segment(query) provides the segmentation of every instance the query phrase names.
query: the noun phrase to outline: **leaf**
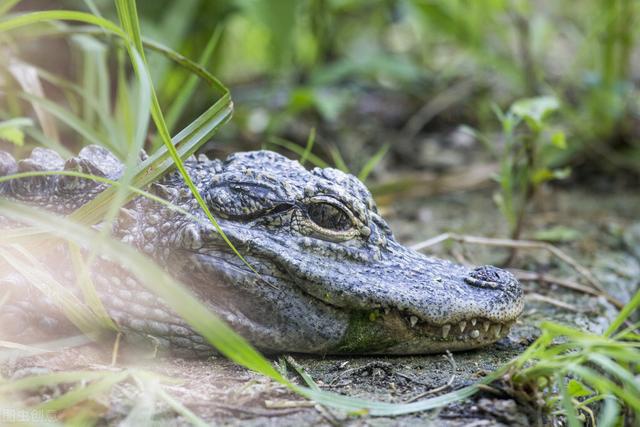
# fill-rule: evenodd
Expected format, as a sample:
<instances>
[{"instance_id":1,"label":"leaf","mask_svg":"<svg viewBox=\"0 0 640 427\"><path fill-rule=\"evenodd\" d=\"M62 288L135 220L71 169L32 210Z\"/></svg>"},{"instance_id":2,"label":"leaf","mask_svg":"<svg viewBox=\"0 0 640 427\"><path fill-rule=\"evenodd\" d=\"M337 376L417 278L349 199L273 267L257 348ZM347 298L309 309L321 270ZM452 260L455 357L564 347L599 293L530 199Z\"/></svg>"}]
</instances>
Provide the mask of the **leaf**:
<instances>
[{"instance_id":1,"label":"leaf","mask_svg":"<svg viewBox=\"0 0 640 427\"><path fill-rule=\"evenodd\" d=\"M530 178L532 183L536 185L555 179L565 179L570 176L571 170L570 168L565 168L552 170L547 168L542 168L535 171Z\"/></svg>"},{"instance_id":2,"label":"leaf","mask_svg":"<svg viewBox=\"0 0 640 427\"><path fill-rule=\"evenodd\" d=\"M24 143L24 133L17 127L5 127L0 129L0 140L4 140L18 146L22 146Z\"/></svg>"},{"instance_id":3,"label":"leaf","mask_svg":"<svg viewBox=\"0 0 640 427\"><path fill-rule=\"evenodd\" d=\"M521 99L512 104L510 111L513 114L526 120L529 125L535 130L540 130L542 127L544 119L551 113L559 108L560 104L556 97L549 96L544 96L540 97Z\"/></svg>"},{"instance_id":4,"label":"leaf","mask_svg":"<svg viewBox=\"0 0 640 427\"><path fill-rule=\"evenodd\" d=\"M551 140L552 145L562 150L564 150L567 148L566 137L563 131L557 131L552 135Z\"/></svg>"},{"instance_id":5,"label":"leaf","mask_svg":"<svg viewBox=\"0 0 640 427\"><path fill-rule=\"evenodd\" d=\"M569 394L573 397L582 397L589 396L595 392L589 388L581 382L571 378L567 385L567 390Z\"/></svg>"},{"instance_id":6,"label":"leaf","mask_svg":"<svg viewBox=\"0 0 640 427\"><path fill-rule=\"evenodd\" d=\"M8 69L14 79L18 82L24 93L42 98L44 97L44 92L41 81L36 68L29 64L19 61L15 59L11 59ZM53 119L50 114L45 111L39 104L32 103L33 108L38 119L41 128L44 134L50 139L56 141L60 140L57 128ZM7 22L2 20L0 27Z\"/></svg>"}]
</instances>

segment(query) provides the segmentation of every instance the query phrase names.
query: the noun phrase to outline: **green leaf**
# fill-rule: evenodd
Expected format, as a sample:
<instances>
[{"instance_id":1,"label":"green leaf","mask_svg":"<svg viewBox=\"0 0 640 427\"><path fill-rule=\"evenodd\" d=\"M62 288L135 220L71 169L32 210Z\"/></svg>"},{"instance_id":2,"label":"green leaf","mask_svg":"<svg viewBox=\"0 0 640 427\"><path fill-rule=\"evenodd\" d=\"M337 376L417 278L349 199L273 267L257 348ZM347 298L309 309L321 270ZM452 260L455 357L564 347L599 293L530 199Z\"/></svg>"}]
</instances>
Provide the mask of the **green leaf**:
<instances>
[{"instance_id":1,"label":"green leaf","mask_svg":"<svg viewBox=\"0 0 640 427\"><path fill-rule=\"evenodd\" d=\"M311 153L313 146L315 142L316 134L316 128L312 127L308 136L305 148L303 153L300 158L300 164L304 165L306 161Z\"/></svg>"},{"instance_id":2,"label":"green leaf","mask_svg":"<svg viewBox=\"0 0 640 427\"><path fill-rule=\"evenodd\" d=\"M573 397L582 397L589 396L595 392L589 388L581 382L571 378L567 385L567 390L569 394Z\"/></svg>"},{"instance_id":3,"label":"green leaf","mask_svg":"<svg viewBox=\"0 0 640 427\"><path fill-rule=\"evenodd\" d=\"M551 140L552 145L564 151L567 147L565 132L561 131L557 131L552 135Z\"/></svg>"},{"instance_id":4,"label":"green leaf","mask_svg":"<svg viewBox=\"0 0 640 427\"><path fill-rule=\"evenodd\" d=\"M562 397L561 401L564 412L568 422L569 427L581 427L582 423L579 421L577 413L575 408L572 402L571 395L567 387L564 386L562 376L559 376L556 381L562 391Z\"/></svg>"},{"instance_id":5,"label":"green leaf","mask_svg":"<svg viewBox=\"0 0 640 427\"><path fill-rule=\"evenodd\" d=\"M551 113L559 108L560 104L556 97L548 96L541 96L543 97L529 98L519 100L512 104L510 111L513 114L526 120L529 125L535 130L540 130L542 127L544 119Z\"/></svg>"},{"instance_id":6,"label":"green leaf","mask_svg":"<svg viewBox=\"0 0 640 427\"><path fill-rule=\"evenodd\" d=\"M17 4L20 0L2 0L4 1L0 1L0 15L3 15L8 12L11 8Z\"/></svg>"},{"instance_id":7,"label":"green leaf","mask_svg":"<svg viewBox=\"0 0 640 427\"><path fill-rule=\"evenodd\" d=\"M27 118L15 118L10 120L0 121L0 140L4 140L18 146L22 146L24 143L24 133L21 129L21 127L29 126L33 126L32 120Z\"/></svg>"},{"instance_id":8,"label":"green leaf","mask_svg":"<svg viewBox=\"0 0 640 427\"><path fill-rule=\"evenodd\" d=\"M542 168L535 171L530 178L532 183L536 185L555 179L564 179L570 176L571 170L570 168L565 168L552 170L547 168Z\"/></svg>"},{"instance_id":9,"label":"green leaf","mask_svg":"<svg viewBox=\"0 0 640 427\"><path fill-rule=\"evenodd\" d=\"M24 143L24 134L19 128L15 127L4 128L0 129L0 140L4 140L13 144L17 146L22 146Z\"/></svg>"}]
</instances>

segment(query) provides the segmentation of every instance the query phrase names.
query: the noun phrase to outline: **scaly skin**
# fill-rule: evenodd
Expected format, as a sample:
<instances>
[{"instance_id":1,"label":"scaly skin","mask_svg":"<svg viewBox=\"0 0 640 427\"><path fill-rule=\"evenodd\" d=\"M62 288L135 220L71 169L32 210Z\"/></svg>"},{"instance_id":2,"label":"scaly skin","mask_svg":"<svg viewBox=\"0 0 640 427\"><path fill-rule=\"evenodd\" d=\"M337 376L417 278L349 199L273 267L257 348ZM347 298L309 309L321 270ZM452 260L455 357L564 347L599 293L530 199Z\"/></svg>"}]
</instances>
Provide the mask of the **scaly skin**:
<instances>
[{"instance_id":1,"label":"scaly skin","mask_svg":"<svg viewBox=\"0 0 640 427\"><path fill-rule=\"evenodd\" d=\"M207 220L177 172L170 173L149 189L200 219L196 221L147 198L136 198L124 208L113 230L114 236L142 250L191 288L199 299L257 347L266 352L296 352L330 354L418 354L471 349L487 345L505 336L523 308L522 287L509 272L490 266L470 268L420 254L396 242L386 222L382 219L368 190L357 178L331 168L307 170L298 163L270 151L235 153L223 161L201 157L185 162L188 172L232 243L261 276L259 278L237 257ZM124 269L103 259L96 259L89 272L108 312L128 338L153 336L158 345L182 354L209 355L213 349L160 301L129 276ZM11 180L0 187L1 196L43 207L65 215L104 191L104 185L77 178L52 176ZM0 324L20 325L4 335L23 335L34 330L61 330L63 321L54 303L29 286L19 272L4 268L0 284L11 291L9 301L0 308ZM51 150L35 149L30 158L17 162L6 153L0 153L0 175L32 170L77 170L116 179L122 174L122 164L102 147L90 146L66 163ZM52 275L74 290L76 281L67 249L63 245L44 261ZM4 220L5 227L15 226Z\"/></svg>"}]
</instances>

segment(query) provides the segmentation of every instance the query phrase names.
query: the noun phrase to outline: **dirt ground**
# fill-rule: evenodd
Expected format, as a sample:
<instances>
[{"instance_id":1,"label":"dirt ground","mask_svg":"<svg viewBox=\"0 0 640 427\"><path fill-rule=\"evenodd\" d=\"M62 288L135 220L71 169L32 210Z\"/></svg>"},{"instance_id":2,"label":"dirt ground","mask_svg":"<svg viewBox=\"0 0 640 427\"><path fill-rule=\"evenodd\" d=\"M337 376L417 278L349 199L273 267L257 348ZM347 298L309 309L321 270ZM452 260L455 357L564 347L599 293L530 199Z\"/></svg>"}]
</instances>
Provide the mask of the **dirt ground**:
<instances>
[{"instance_id":1,"label":"dirt ground","mask_svg":"<svg viewBox=\"0 0 640 427\"><path fill-rule=\"evenodd\" d=\"M202 418L216 425L273 426L325 425L371 426L439 425L450 426L529 425L536 416L512 399L481 393L470 400L450 405L439 410L391 418L383 417L351 416L307 402L272 381L237 366L221 357L199 360L142 357L124 362L127 366L136 366L169 376L179 382L163 386L165 390ZM543 320L552 320L600 333L617 312L603 299L553 286L525 282L527 297L525 311L508 336L492 346L481 350L453 354L452 360L442 355L411 357L317 357L294 355L296 361L301 364L322 388L349 395L391 402L407 402L423 397L437 395L428 391L438 389L442 393L471 384L521 353L537 336L537 324ZM554 189L543 194L529 216L527 227L530 236L551 226L563 225L576 231L570 241L559 245L592 271L617 299L627 301L640 284L640 224L633 222L640 214L640 194L632 192L594 194L592 189L574 190ZM411 244L447 231L484 236L504 235L504 224L492 201L490 190L479 190L401 202L383 208L399 241ZM124 419L135 424L135 416L154 413L159 424L186 425L187 421L168 408L154 403L153 388L142 394L131 382L116 386L103 400L92 403L92 408L102 418L100 424L117 424ZM53 371L69 369L109 369L110 352L93 346L85 346L59 352L13 360L1 366L4 377L20 375L37 367ZM506 257L504 250L479 246L443 244L429 248L430 254L450 258L455 257L475 263L498 263ZM543 251L520 252L517 264L520 268L578 280L573 270ZM38 401L48 393L32 397ZM551 305L545 297L557 302Z\"/></svg>"}]
</instances>

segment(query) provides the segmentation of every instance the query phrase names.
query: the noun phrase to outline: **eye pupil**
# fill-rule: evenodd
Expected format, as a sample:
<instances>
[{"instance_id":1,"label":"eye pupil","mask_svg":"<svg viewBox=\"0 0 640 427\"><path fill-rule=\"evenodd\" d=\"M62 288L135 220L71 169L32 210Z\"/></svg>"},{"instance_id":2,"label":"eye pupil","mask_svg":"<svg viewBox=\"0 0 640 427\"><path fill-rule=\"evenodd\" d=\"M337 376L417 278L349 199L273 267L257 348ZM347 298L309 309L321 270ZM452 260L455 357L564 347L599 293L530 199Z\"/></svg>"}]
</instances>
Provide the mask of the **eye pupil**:
<instances>
[{"instance_id":1,"label":"eye pupil","mask_svg":"<svg viewBox=\"0 0 640 427\"><path fill-rule=\"evenodd\" d=\"M338 231L344 231L349 230L352 226L350 219L341 209L327 203L318 203L310 205L307 209L307 213L310 220L311 220L319 226L323 228Z\"/></svg>"}]
</instances>

